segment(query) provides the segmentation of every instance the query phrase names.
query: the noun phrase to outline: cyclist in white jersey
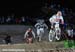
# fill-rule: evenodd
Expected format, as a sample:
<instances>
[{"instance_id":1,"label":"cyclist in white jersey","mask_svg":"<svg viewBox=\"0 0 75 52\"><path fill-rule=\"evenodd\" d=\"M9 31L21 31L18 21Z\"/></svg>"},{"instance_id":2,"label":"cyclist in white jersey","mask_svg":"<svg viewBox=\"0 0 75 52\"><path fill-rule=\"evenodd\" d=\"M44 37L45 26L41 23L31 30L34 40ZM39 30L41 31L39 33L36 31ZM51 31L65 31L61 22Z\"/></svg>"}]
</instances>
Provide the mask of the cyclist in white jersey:
<instances>
[{"instance_id":1,"label":"cyclist in white jersey","mask_svg":"<svg viewBox=\"0 0 75 52\"><path fill-rule=\"evenodd\" d=\"M56 14L51 17L50 18L49 20L51 24L51 28L54 28L57 32L58 28L60 32L61 31L59 27L60 24L64 24L64 20L62 14L62 12L60 11L58 11L57 14ZM57 36L55 37L59 40ZM52 40L51 39L51 41L52 41Z\"/></svg>"},{"instance_id":2,"label":"cyclist in white jersey","mask_svg":"<svg viewBox=\"0 0 75 52\"><path fill-rule=\"evenodd\" d=\"M44 33L45 28L49 29L48 28L48 27L44 22L40 21L41 22L37 22L35 25L35 26L37 30L37 36L40 37L39 41L41 41L41 38Z\"/></svg>"},{"instance_id":3,"label":"cyclist in white jersey","mask_svg":"<svg viewBox=\"0 0 75 52\"><path fill-rule=\"evenodd\" d=\"M51 24L51 27L53 27L53 24L56 23L65 24L64 23L64 21L61 11L58 11L57 14L53 15L49 20ZM61 23L60 22L61 20Z\"/></svg>"}]
</instances>

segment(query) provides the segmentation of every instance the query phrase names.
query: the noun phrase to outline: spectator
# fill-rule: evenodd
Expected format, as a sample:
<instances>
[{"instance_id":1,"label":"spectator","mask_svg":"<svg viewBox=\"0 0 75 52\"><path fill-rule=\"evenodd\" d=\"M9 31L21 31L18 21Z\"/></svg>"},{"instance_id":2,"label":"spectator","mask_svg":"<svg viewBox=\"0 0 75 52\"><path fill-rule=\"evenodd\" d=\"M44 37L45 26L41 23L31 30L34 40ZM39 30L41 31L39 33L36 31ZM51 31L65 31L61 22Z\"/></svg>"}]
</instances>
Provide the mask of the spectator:
<instances>
[{"instance_id":1,"label":"spectator","mask_svg":"<svg viewBox=\"0 0 75 52\"><path fill-rule=\"evenodd\" d=\"M1 24L4 24L5 23L5 19L3 15L2 18Z\"/></svg>"},{"instance_id":2,"label":"spectator","mask_svg":"<svg viewBox=\"0 0 75 52\"><path fill-rule=\"evenodd\" d=\"M16 18L16 24L20 24L21 22L20 18Z\"/></svg>"},{"instance_id":3,"label":"spectator","mask_svg":"<svg viewBox=\"0 0 75 52\"><path fill-rule=\"evenodd\" d=\"M10 16L7 16L6 22L9 24L11 23L11 19Z\"/></svg>"},{"instance_id":4,"label":"spectator","mask_svg":"<svg viewBox=\"0 0 75 52\"><path fill-rule=\"evenodd\" d=\"M1 16L0 18L0 25L1 23Z\"/></svg>"},{"instance_id":5,"label":"spectator","mask_svg":"<svg viewBox=\"0 0 75 52\"><path fill-rule=\"evenodd\" d=\"M25 24L25 17L23 15L21 18L21 23L24 24Z\"/></svg>"},{"instance_id":6,"label":"spectator","mask_svg":"<svg viewBox=\"0 0 75 52\"><path fill-rule=\"evenodd\" d=\"M3 41L5 42L3 43L10 44L11 44L12 40L11 36L7 34Z\"/></svg>"}]
</instances>

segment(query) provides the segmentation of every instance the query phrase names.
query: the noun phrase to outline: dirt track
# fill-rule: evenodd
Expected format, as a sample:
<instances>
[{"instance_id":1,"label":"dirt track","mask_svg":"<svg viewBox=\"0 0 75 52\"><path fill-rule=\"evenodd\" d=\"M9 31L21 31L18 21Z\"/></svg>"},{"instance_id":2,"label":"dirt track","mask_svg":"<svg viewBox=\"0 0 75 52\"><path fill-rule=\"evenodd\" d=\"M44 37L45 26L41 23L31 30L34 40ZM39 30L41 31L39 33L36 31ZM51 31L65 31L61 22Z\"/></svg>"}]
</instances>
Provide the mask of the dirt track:
<instances>
[{"instance_id":1,"label":"dirt track","mask_svg":"<svg viewBox=\"0 0 75 52\"><path fill-rule=\"evenodd\" d=\"M38 42L40 43L36 42L32 44L28 44L24 43L23 36L24 38L24 35L25 31L24 33L25 29L27 29L26 27L24 30L24 31L17 30L19 31L16 30L14 31L15 30L11 31L10 27L9 29L7 28L9 31L6 30L7 32L0 32L0 51L3 49L20 49L31 50L40 50L38 49L46 50L46 52L49 52L47 51L52 49L53 50L59 49L57 48L63 48L64 47L62 40L61 42L51 42L53 43L49 42L48 41L48 30L47 32L45 31L46 32L43 38L45 40L42 42ZM13 38L13 44L9 45L2 44L4 43L2 41L6 34L6 33L10 34ZM4 27L4 30L3 31L6 29ZM65 49L61 49L63 50ZM43 50L42 52L44 52ZM50 51L52 52L54 51ZM65 51L61 51L63 52ZM2 27L2 29L3 29L3 28ZM13 28L12 27L12 29L13 29ZM22 28L22 30L23 30L23 29ZM36 52L37 52L38 51L36 51ZM55 51L55 52L56 52L57 51ZM69 51L68 50L68 52L69 52ZM70 52L71 52L71 51L70 50ZM74 52L75 52L75 51L74 50Z\"/></svg>"},{"instance_id":2,"label":"dirt track","mask_svg":"<svg viewBox=\"0 0 75 52\"><path fill-rule=\"evenodd\" d=\"M63 48L63 43L61 42L51 42L53 43L49 42L41 42L43 43L39 42L40 43L36 42L31 44L24 43L20 44L16 44L6 45L4 44L0 45L0 48L19 48L32 49L46 49L49 48L47 49L51 48L49 49L56 48Z\"/></svg>"},{"instance_id":3,"label":"dirt track","mask_svg":"<svg viewBox=\"0 0 75 52\"><path fill-rule=\"evenodd\" d=\"M17 48L18 49L22 50L19 52L60 52L58 51L63 52L75 52L75 50L73 49L67 49L63 48L63 42L51 42L53 43L49 42L44 42L40 43L42 42L36 43L38 42L31 44L21 43L23 44L16 44L6 45L4 44L0 45L0 51L3 52L3 49L16 49L16 51L14 50L13 52L17 52ZM7 50L7 52L8 52L8 51ZM11 52L11 51L10 50L10 52Z\"/></svg>"}]
</instances>

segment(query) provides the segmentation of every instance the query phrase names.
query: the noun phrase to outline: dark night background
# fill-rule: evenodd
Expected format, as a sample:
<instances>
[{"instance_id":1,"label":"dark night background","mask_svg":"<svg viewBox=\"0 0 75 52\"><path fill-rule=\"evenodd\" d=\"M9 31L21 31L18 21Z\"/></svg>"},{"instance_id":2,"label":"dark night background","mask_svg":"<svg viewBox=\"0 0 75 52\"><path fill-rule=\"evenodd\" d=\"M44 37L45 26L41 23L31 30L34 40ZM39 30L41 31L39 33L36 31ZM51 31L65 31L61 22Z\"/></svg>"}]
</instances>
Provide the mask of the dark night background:
<instances>
[{"instance_id":1,"label":"dark night background","mask_svg":"<svg viewBox=\"0 0 75 52\"><path fill-rule=\"evenodd\" d=\"M30 0L20 1L18 0L17 2L15 1L6 1L0 2L0 15L8 15L9 13L9 15L13 13L15 13L15 15L25 15L32 16L39 15L41 8L41 7L45 5L45 3L51 3L56 1L61 4L61 5L65 7L72 8L74 10L75 9L74 6L74 0L36 0L32 1L34 0Z\"/></svg>"},{"instance_id":2,"label":"dark night background","mask_svg":"<svg viewBox=\"0 0 75 52\"><path fill-rule=\"evenodd\" d=\"M0 15L5 15L9 14L14 13L17 15L35 15L40 12L40 8L44 5L45 2L43 0L43 2L39 0L34 1L28 0L26 1L19 1L15 2L13 1L9 2L5 3L7 2L1 4L0 7Z\"/></svg>"}]
</instances>

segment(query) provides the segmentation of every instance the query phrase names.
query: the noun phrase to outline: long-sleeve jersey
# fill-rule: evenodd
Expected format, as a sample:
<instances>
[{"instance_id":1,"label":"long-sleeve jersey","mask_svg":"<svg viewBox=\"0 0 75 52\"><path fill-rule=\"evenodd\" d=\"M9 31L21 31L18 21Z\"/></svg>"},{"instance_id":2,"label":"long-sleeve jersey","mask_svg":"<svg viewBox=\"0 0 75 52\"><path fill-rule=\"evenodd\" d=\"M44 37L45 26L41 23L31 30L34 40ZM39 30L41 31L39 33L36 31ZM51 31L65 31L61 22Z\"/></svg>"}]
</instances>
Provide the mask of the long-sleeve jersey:
<instances>
[{"instance_id":1,"label":"long-sleeve jersey","mask_svg":"<svg viewBox=\"0 0 75 52\"><path fill-rule=\"evenodd\" d=\"M34 36L35 39L35 34L33 30L30 32L29 33L28 29L24 35L24 38L26 38L26 36ZM31 33L31 34L30 35L30 33Z\"/></svg>"},{"instance_id":2,"label":"long-sleeve jersey","mask_svg":"<svg viewBox=\"0 0 75 52\"><path fill-rule=\"evenodd\" d=\"M35 25L36 29L37 29L44 28L42 29L47 28L48 30L48 26L45 24L36 23Z\"/></svg>"},{"instance_id":3,"label":"long-sleeve jersey","mask_svg":"<svg viewBox=\"0 0 75 52\"><path fill-rule=\"evenodd\" d=\"M62 16L58 16L54 15L49 19L50 23L60 23L60 19L61 20L61 24L64 24L64 20Z\"/></svg>"}]
</instances>

